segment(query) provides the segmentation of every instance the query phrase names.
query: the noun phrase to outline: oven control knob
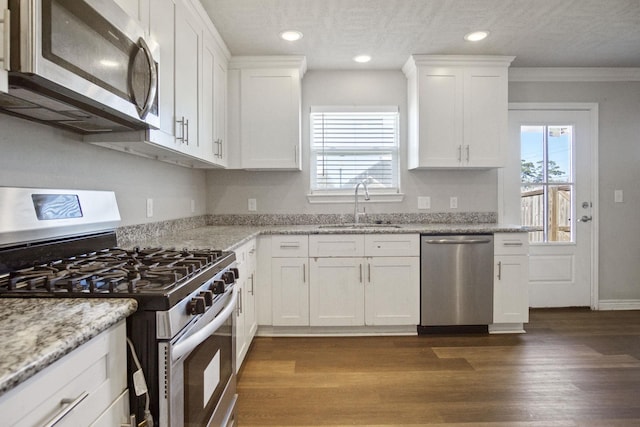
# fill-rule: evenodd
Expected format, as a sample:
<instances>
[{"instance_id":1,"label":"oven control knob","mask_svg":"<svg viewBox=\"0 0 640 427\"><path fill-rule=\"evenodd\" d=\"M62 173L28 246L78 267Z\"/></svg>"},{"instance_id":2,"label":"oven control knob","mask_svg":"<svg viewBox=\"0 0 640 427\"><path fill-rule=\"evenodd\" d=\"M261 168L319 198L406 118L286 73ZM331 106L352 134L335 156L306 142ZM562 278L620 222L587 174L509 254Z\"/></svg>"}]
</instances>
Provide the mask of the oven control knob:
<instances>
[{"instance_id":1,"label":"oven control knob","mask_svg":"<svg viewBox=\"0 0 640 427\"><path fill-rule=\"evenodd\" d=\"M225 281L221 280L215 280L211 286L210 285L210 290L215 294L221 294L225 292Z\"/></svg>"},{"instance_id":2,"label":"oven control knob","mask_svg":"<svg viewBox=\"0 0 640 427\"><path fill-rule=\"evenodd\" d=\"M201 314L205 312L206 305L205 302L205 298L200 296L199 296L191 299L191 300L187 305L187 312L192 315Z\"/></svg>"},{"instance_id":3,"label":"oven control knob","mask_svg":"<svg viewBox=\"0 0 640 427\"><path fill-rule=\"evenodd\" d=\"M200 292L199 296L203 298L204 298L206 307L207 306L211 306L213 303L213 293L211 290L208 290Z\"/></svg>"},{"instance_id":4,"label":"oven control knob","mask_svg":"<svg viewBox=\"0 0 640 427\"><path fill-rule=\"evenodd\" d=\"M235 280L239 279L240 277L239 269L237 268L231 268L230 271L233 272L234 276L235 276Z\"/></svg>"},{"instance_id":5,"label":"oven control knob","mask_svg":"<svg viewBox=\"0 0 640 427\"><path fill-rule=\"evenodd\" d=\"M223 272L222 278L226 284L230 284L235 282L236 278L236 276L233 271L228 271L224 273Z\"/></svg>"}]
</instances>

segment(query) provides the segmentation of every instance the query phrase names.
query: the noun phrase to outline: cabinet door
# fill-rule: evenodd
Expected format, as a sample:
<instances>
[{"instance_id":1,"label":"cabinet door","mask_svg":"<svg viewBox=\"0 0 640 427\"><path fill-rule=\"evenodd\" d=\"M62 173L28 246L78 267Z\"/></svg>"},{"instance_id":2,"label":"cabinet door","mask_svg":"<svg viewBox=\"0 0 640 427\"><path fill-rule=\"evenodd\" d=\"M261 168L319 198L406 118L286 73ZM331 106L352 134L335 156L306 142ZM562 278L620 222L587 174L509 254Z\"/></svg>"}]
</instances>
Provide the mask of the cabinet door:
<instances>
[{"instance_id":1,"label":"cabinet door","mask_svg":"<svg viewBox=\"0 0 640 427\"><path fill-rule=\"evenodd\" d=\"M5 30L7 24L5 20L5 22L0 23L0 93L4 93L8 92L8 73L7 69L9 68L8 62L9 60L8 58L9 52L5 51L6 44L4 40ZM2 18L3 22L5 13L8 13L8 0L0 0L0 16Z\"/></svg>"},{"instance_id":2,"label":"cabinet door","mask_svg":"<svg viewBox=\"0 0 640 427\"><path fill-rule=\"evenodd\" d=\"M365 302L365 325L419 325L420 293L420 269L419 257L373 257L367 258L366 269Z\"/></svg>"},{"instance_id":3,"label":"cabinet door","mask_svg":"<svg viewBox=\"0 0 640 427\"><path fill-rule=\"evenodd\" d=\"M310 258L310 326L345 326L364 325L364 258Z\"/></svg>"},{"instance_id":4,"label":"cabinet door","mask_svg":"<svg viewBox=\"0 0 640 427\"><path fill-rule=\"evenodd\" d=\"M199 141L200 145L199 150L201 157L216 164L219 158L218 154L218 146L215 141L215 101L216 97L215 88L215 80L217 53L215 47L215 43L212 38L207 36L205 31L202 41L202 69L199 92L201 96L200 100L199 117Z\"/></svg>"},{"instance_id":5,"label":"cabinet door","mask_svg":"<svg viewBox=\"0 0 640 427\"><path fill-rule=\"evenodd\" d=\"M274 326L309 326L309 297L308 262L307 258L272 258L272 320Z\"/></svg>"},{"instance_id":6,"label":"cabinet door","mask_svg":"<svg viewBox=\"0 0 640 427\"><path fill-rule=\"evenodd\" d=\"M529 315L528 298L528 257L525 255L510 255L508 256L495 256L495 261L494 270L496 275L494 281L494 323L524 323L528 322Z\"/></svg>"},{"instance_id":7,"label":"cabinet door","mask_svg":"<svg viewBox=\"0 0 640 427\"><path fill-rule=\"evenodd\" d=\"M175 4L173 0L154 0L154 5L153 12L150 16L150 30L151 38L158 43L160 50L160 63L158 77L158 94L160 125L160 131L167 135L175 136L174 103L174 86L175 80L174 69L175 53L174 36L175 14ZM168 148L175 148L175 139L170 138L171 144Z\"/></svg>"},{"instance_id":8,"label":"cabinet door","mask_svg":"<svg viewBox=\"0 0 640 427\"><path fill-rule=\"evenodd\" d=\"M462 164L471 167L504 167L504 149L506 145L508 108L507 89L508 85L506 68L492 67L473 67L466 71L464 79L464 140L462 152Z\"/></svg>"},{"instance_id":9,"label":"cabinet door","mask_svg":"<svg viewBox=\"0 0 640 427\"><path fill-rule=\"evenodd\" d=\"M180 150L188 154L198 156L198 116L199 96L198 92L199 70L199 57L201 49L201 26L198 18L185 0L178 0L176 4L175 29L175 45L179 47L175 52L175 123L176 129L175 133L177 140L180 144Z\"/></svg>"},{"instance_id":10,"label":"cabinet door","mask_svg":"<svg viewBox=\"0 0 640 427\"><path fill-rule=\"evenodd\" d=\"M437 67L437 68L424 67L418 69L418 106L419 112L418 117L419 123L418 127L419 161L419 167L456 167L460 165L463 136L463 99L464 77L463 70L456 68Z\"/></svg>"},{"instance_id":11,"label":"cabinet door","mask_svg":"<svg viewBox=\"0 0 640 427\"><path fill-rule=\"evenodd\" d=\"M224 167L228 166L228 156L229 150L227 138L227 64L219 53L214 65L214 112L214 116L213 120L214 124L213 134L214 148L214 155L217 164Z\"/></svg>"},{"instance_id":12,"label":"cabinet door","mask_svg":"<svg viewBox=\"0 0 640 427\"><path fill-rule=\"evenodd\" d=\"M246 334L244 308L244 295L246 284L246 279L240 276L235 285L238 295L234 323L236 339L236 373L238 372L248 349L249 343Z\"/></svg>"},{"instance_id":13,"label":"cabinet door","mask_svg":"<svg viewBox=\"0 0 640 427\"><path fill-rule=\"evenodd\" d=\"M291 169L300 170L300 111L301 105L300 72L294 69L242 69L241 74L241 139L242 167L249 169Z\"/></svg>"}]
</instances>

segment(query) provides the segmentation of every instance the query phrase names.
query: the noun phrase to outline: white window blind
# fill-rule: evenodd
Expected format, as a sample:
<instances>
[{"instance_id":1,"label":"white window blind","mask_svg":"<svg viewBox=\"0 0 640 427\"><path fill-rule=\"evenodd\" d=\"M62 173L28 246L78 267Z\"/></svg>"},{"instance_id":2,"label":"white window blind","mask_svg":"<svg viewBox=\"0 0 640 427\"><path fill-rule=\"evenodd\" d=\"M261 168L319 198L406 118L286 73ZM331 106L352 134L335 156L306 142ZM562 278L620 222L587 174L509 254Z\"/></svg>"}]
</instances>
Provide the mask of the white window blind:
<instances>
[{"instance_id":1,"label":"white window blind","mask_svg":"<svg viewBox=\"0 0 640 427\"><path fill-rule=\"evenodd\" d=\"M399 191L398 174L398 107L369 107L365 108L333 107L317 107L311 111L311 191L326 191L352 190L359 181L369 177L369 188L373 190L377 188L395 192Z\"/></svg>"}]
</instances>

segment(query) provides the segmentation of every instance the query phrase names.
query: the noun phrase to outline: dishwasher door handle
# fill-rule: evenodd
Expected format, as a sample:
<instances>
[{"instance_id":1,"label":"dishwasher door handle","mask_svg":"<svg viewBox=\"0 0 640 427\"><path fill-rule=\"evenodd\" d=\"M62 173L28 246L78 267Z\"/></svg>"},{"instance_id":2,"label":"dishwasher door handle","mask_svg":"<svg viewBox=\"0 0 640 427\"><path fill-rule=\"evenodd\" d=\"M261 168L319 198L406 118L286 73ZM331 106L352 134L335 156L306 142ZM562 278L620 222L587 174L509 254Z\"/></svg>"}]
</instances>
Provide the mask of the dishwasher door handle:
<instances>
[{"instance_id":1,"label":"dishwasher door handle","mask_svg":"<svg viewBox=\"0 0 640 427\"><path fill-rule=\"evenodd\" d=\"M425 243L430 244L480 244L491 243L491 239L482 238L470 239L460 240L443 238L441 239L432 239L424 240Z\"/></svg>"}]
</instances>

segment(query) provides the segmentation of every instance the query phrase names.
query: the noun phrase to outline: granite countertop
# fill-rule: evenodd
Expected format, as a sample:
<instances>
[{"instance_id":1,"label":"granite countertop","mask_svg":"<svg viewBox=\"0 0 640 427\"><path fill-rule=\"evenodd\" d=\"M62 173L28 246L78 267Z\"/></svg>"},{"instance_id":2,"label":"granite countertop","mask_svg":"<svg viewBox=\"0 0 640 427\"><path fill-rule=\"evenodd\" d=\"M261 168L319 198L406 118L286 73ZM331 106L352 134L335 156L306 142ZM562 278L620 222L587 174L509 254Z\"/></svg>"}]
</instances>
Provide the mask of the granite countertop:
<instances>
[{"instance_id":1,"label":"granite countertop","mask_svg":"<svg viewBox=\"0 0 640 427\"><path fill-rule=\"evenodd\" d=\"M0 396L97 335L131 314L137 309L137 302L132 299L114 299L34 298L0 298L0 341L2 345L0 352Z\"/></svg>"},{"instance_id":2,"label":"granite countertop","mask_svg":"<svg viewBox=\"0 0 640 427\"><path fill-rule=\"evenodd\" d=\"M273 226L269 225L213 225L178 231L147 239L136 240L135 245L142 247L174 247L178 249L185 248L193 249L198 248L210 248L226 250L233 250L256 236L263 234L389 234L407 233L428 234L474 234L508 232L522 232L527 230L521 226L491 223L473 224L386 224L369 226L362 224L356 227L351 227L347 224L284 225ZM133 246L125 242L119 242L120 246L127 247Z\"/></svg>"}]
</instances>

